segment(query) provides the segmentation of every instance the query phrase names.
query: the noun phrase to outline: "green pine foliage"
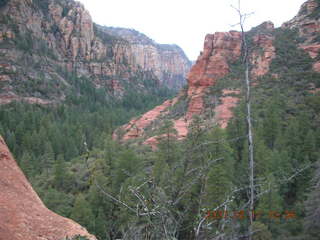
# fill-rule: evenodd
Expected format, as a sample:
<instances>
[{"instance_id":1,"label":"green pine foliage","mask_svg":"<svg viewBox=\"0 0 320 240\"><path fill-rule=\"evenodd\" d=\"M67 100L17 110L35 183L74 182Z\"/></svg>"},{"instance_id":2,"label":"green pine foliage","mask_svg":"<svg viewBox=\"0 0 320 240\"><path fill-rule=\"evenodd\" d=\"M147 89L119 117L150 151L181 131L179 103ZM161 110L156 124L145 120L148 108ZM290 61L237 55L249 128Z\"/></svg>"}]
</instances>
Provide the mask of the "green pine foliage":
<instances>
[{"instance_id":1,"label":"green pine foliage","mask_svg":"<svg viewBox=\"0 0 320 240\"><path fill-rule=\"evenodd\" d=\"M233 238L247 235L248 213L241 219L234 219L231 214L247 209L248 197L248 159L244 100L234 110L234 116L226 130L211 126L204 127L204 119L198 116L193 119L187 138L177 142L177 134L170 120L164 121L157 134L159 143L155 151L139 145L121 145L111 140L111 134L115 128L171 96L167 89L157 90L155 81L146 84L149 93L141 94L131 90L120 100L111 100L112 96L94 88L89 79L70 76L68 80L72 87L65 103L52 106L43 106L14 103L0 107L0 130L21 167L47 206L59 214L76 220L101 240L126 239L215 239L218 235ZM320 94L310 93L310 85L319 86L319 74L312 71L312 59L298 48L299 39L295 31L276 30L275 45L278 53L271 66L271 72L258 80L259 84L253 87L253 113L255 172L257 199L255 212L264 214L255 216L254 239L317 239L319 234L318 217L319 196L318 171L314 167L320 156ZM226 86L233 87L240 86L241 65L236 62L230 75L220 81L211 90L212 95L218 97ZM206 219L208 211L228 212L228 218ZM178 104L173 114L179 116L185 107L186 101ZM270 219L269 212L276 212L281 215L280 219ZM284 219L286 211L294 212L295 218ZM131 79L137 83L148 79Z\"/></svg>"},{"instance_id":2,"label":"green pine foliage","mask_svg":"<svg viewBox=\"0 0 320 240\"><path fill-rule=\"evenodd\" d=\"M74 207L73 206L72 211L70 217L71 218L80 224L81 224L88 227L89 232L92 228L93 230L94 216L91 207L89 203L82 194L80 194L76 197Z\"/></svg>"},{"instance_id":3,"label":"green pine foliage","mask_svg":"<svg viewBox=\"0 0 320 240\"><path fill-rule=\"evenodd\" d=\"M318 238L320 233L319 229L320 225L319 226L320 220L320 193L319 189L320 185L320 171L319 162L318 162L314 178L313 179L313 184L307 200L306 199L305 204L306 216L304 222L305 229L305 233L308 237L308 239L312 240Z\"/></svg>"}]
</instances>

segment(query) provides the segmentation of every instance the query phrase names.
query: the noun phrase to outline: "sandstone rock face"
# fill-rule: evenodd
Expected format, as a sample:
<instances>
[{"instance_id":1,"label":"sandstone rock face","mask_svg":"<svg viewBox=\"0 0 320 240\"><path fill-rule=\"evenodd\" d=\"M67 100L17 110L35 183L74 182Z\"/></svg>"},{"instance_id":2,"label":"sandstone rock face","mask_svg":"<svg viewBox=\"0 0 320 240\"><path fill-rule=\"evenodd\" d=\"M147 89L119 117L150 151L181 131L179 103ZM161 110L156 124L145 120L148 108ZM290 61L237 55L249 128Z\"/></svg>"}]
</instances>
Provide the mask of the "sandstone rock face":
<instances>
[{"instance_id":1,"label":"sandstone rock face","mask_svg":"<svg viewBox=\"0 0 320 240\"><path fill-rule=\"evenodd\" d=\"M190 100L188 111L186 115L187 119L191 120L194 115L200 114L203 109L203 96L207 87L214 85L218 79L229 73L229 64L238 59L241 53L241 33L233 31L226 33L221 32L213 34L208 34L205 39L203 52L198 58L195 65L191 69L190 73L188 75L188 96Z\"/></svg>"},{"instance_id":2,"label":"sandstone rock face","mask_svg":"<svg viewBox=\"0 0 320 240\"><path fill-rule=\"evenodd\" d=\"M240 90L230 90L224 89L223 92L223 96L220 98L221 102L214 110L215 110L215 117L217 121L221 128L226 128L230 119L234 116L233 115L232 109L236 106L240 99L236 96L229 96L232 95L238 95L240 94Z\"/></svg>"},{"instance_id":3,"label":"sandstone rock face","mask_svg":"<svg viewBox=\"0 0 320 240\"><path fill-rule=\"evenodd\" d=\"M78 235L85 236L92 240L97 240L94 236L89 234L83 227L71 220L60 216L47 209L33 189L11 155L2 137L0 137L0 174L1 178L0 183L0 217L1 221L0 230L0 240L61 240L68 236L71 237Z\"/></svg>"},{"instance_id":4,"label":"sandstone rock face","mask_svg":"<svg viewBox=\"0 0 320 240\"><path fill-rule=\"evenodd\" d=\"M275 57L276 53L276 50L273 44L274 38L275 37L271 34L263 33L259 33L253 37L253 43L260 48L262 49L253 51L251 58L251 61L253 68L251 71L251 74L254 78L262 76L269 72L269 68L272 61ZM272 33L274 29L274 24L271 22L265 22L258 27L261 28L265 31Z\"/></svg>"},{"instance_id":5,"label":"sandstone rock face","mask_svg":"<svg viewBox=\"0 0 320 240\"><path fill-rule=\"evenodd\" d=\"M66 79L68 75L74 74L80 77L85 77L92 81L97 88L102 87L109 91L117 97L121 97L126 90L124 86L130 84L143 92L144 86L140 84L134 83L135 79L146 79L152 76L150 81L158 79L157 83L174 88L180 88L185 83L185 75L190 67L190 62L180 48L175 46L157 44L140 33L133 41L128 35L118 34L114 31L109 31L104 27L94 24L89 13L81 3L70 0L48 0L45 4L41 1L21 0L10 0L7 5L0 9L0 80L3 87L0 91L0 99L5 98L4 94L8 93L22 97L34 97L59 101L64 98L66 88L71 88ZM34 81L55 85L56 90L44 94L35 87L27 92L24 86ZM3 70L1 65L11 63ZM8 71L12 67L16 71Z\"/></svg>"},{"instance_id":6,"label":"sandstone rock face","mask_svg":"<svg viewBox=\"0 0 320 240\"><path fill-rule=\"evenodd\" d=\"M213 34L208 34L205 39L204 48L203 52L198 58L195 65L191 69L190 73L188 75L188 83L190 91L195 87L203 86L205 87L214 85L215 81L229 72L229 67L228 62L236 60L240 56L241 52L241 35L239 32L231 31L232 32L224 33L221 32Z\"/></svg>"},{"instance_id":7,"label":"sandstone rock face","mask_svg":"<svg viewBox=\"0 0 320 240\"><path fill-rule=\"evenodd\" d=\"M191 63L184 53L181 48L175 45L158 44L143 34L131 29L119 28L104 27L105 31L110 34L126 39L130 43L133 55L135 59L135 63L140 66L147 71L153 70L155 74L160 80L160 82L172 88L180 88L186 84L186 76L190 69Z\"/></svg>"},{"instance_id":8,"label":"sandstone rock face","mask_svg":"<svg viewBox=\"0 0 320 240\"><path fill-rule=\"evenodd\" d=\"M175 99L165 101L163 104L151 110L140 117L136 119L131 120L128 124L125 125L120 128L124 133L122 137L121 135L121 140L125 141L128 140L137 138L143 135L144 133L145 128L149 127L159 116L163 116L167 114L168 112L166 111L169 107L174 105L176 103L177 99L178 98L173 98ZM118 137L114 134L114 138Z\"/></svg>"},{"instance_id":9,"label":"sandstone rock face","mask_svg":"<svg viewBox=\"0 0 320 240\"><path fill-rule=\"evenodd\" d=\"M219 79L221 79L229 73L231 64L235 63L241 57L241 45L242 37L241 32L231 31L229 32L220 32L213 34L208 34L205 39L203 51L191 69L187 77L188 83L188 87L185 92L181 92L179 96L169 105L167 101L162 105L152 110L137 120L133 120L128 124L121 128L125 133L122 138L124 141L132 139L147 139L142 143L150 145L154 150L158 140L156 136L146 136L143 129L156 129L155 124L161 123L161 119L166 118L179 102L186 98L186 107L183 113L178 118L169 119L173 121L173 126L177 132L177 139L184 139L188 133L188 128L194 116L205 116L208 111L213 112L215 115L205 119L210 124L216 124L225 129L229 121L233 117L232 109L236 106L240 99L240 89L223 89L222 94L218 99L214 101L214 106L206 106L206 98L210 95L209 91L210 87L215 85ZM267 73L272 60L275 56L275 48L273 44L274 38L272 34L274 27L271 22L265 22L256 28L253 38L253 44L257 50L254 50L249 57L254 67L252 69L251 74L255 79ZM160 112L163 110L164 114Z\"/></svg>"},{"instance_id":10,"label":"sandstone rock face","mask_svg":"<svg viewBox=\"0 0 320 240\"><path fill-rule=\"evenodd\" d=\"M241 55L241 33L233 31L226 33L222 33L208 34L205 39L204 48L202 53L192 67L187 77L188 83L188 88L177 97L176 103L165 109L165 114L154 115L151 121L144 126L140 125L139 131L129 135L132 130L132 126L126 125L125 131L128 135L125 135L126 140L133 139L142 139L141 143L151 145L154 150L158 141L155 124L161 125L161 121L165 118L172 121L177 132L177 138L182 139L186 137L188 133L188 128L194 116L199 116L207 123L213 125L218 125L223 128L227 127L229 121L233 116L232 110L238 103L243 93L240 92L239 86L235 84L234 88L226 86L225 89L220 89L221 93L214 93L210 92L210 87L216 85L217 81L223 81L231 70L231 66L238 60ZM269 73L271 62L276 56L276 49L274 43L276 35L273 22L265 22L250 31L247 36L251 39L252 46L249 57L252 66L250 74L253 87L258 86L262 76ZM319 0L308 0L302 7L298 15L293 19L282 26L284 28L298 29L302 40L300 47L309 53L312 58L316 60L319 59L320 46L319 42L320 26L319 7ZM320 73L320 61L315 61L313 68ZM150 133L147 136L144 129L153 130L154 134ZM271 73L274 78L278 78L279 74ZM315 86L312 92L319 90ZM185 103L181 106L181 101ZM119 136L116 132L114 136ZM212 96L212 94L217 94L216 96ZM237 78L233 76L232 79Z\"/></svg>"},{"instance_id":11,"label":"sandstone rock face","mask_svg":"<svg viewBox=\"0 0 320 240\"><path fill-rule=\"evenodd\" d=\"M177 139L183 139L187 136L189 126L192 121L194 116L201 116L208 123L214 125L218 125L223 128L227 127L229 121L233 116L232 109L236 106L240 99L240 89L223 89L220 97L214 101L214 106L208 106L205 99L210 96L210 87L213 86L230 72L230 66L240 58L241 54L241 45L242 37L241 32L231 31L229 32L220 32L213 34L208 34L205 39L203 51L191 69L187 77L188 83L188 87L185 91L181 91L179 96L170 103L166 102L162 105L152 110L138 119L134 119L128 124L120 128L124 133L122 137L120 137L123 141L135 139L144 139L141 143L149 145L155 150L159 138L155 135L145 134L145 129L152 130L156 130L156 125L161 125L161 121L166 118L172 120L174 129L177 131ZM273 44L274 38L272 34L274 27L271 22L266 22L257 27L253 36L254 50L249 57L254 67L252 69L251 74L255 79L268 73L271 62L275 55L275 48ZM172 113L182 100L187 105L181 114L177 117ZM119 137L119 129L114 133L114 138ZM213 112L213 116L205 117L207 112Z\"/></svg>"},{"instance_id":12,"label":"sandstone rock face","mask_svg":"<svg viewBox=\"0 0 320 240\"><path fill-rule=\"evenodd\" d=\"M318 37L320 33L320 26L319 9L320 5L319 1L315 0L308 0L302 5L300 10L298 14L291 20L283 24L281 28L298 29L300 37L304 40L299 46L306 51L310 56L310 57L314 59L318 57L320 52L320 46ZM316 72L320 72L320 61L316 61L313 68Z\"/></svg>"},{"instance_id":13,"label":"sandstone rock face","mask_svg":"<svg viewBox=\"0 0 320 240\"><path fill-rule=\"evenodd\" d=\"M196 62L191 69L188 75L188 90L180 93L178 97L169 102L168 101L145 114L141 118L132 120L130 123L119 129L126 132L122 137L122 141L146 137L143 129L149 127L160 118L163 118L170 113L170 107L174 107L177 102L183 98L187 98L188 102L186 111L182 116L177 119L173 119L174 127L177 132L177 138L182 139L186 137L188 133L188 127L192 120L194 115L199 115L205 110L204 105L204 96L206 95L208 87L213 86L218 79L226 75L229 71L229 63L236 60L241 55L241 33L233 31L226 33L220 33L210 34L205 37L204 50ZM150 145L154 148L157 142L157 138L153 136L148 138L144 143Z\"/></svg>"}]
</instances>

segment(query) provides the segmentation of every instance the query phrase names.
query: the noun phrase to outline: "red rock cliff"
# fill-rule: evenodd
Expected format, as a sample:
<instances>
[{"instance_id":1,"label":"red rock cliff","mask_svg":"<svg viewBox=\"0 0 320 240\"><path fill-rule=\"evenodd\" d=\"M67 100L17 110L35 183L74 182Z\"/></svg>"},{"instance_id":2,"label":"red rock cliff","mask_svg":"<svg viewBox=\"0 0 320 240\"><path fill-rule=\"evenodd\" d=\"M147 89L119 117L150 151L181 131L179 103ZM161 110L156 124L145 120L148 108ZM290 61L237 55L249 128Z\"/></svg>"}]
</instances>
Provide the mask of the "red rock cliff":
<instances>
[{"instance_id":1,"label":"red rock cliff","mask_svg":"<svg viewBox=\"0 0 320 240\"><path fill-rule=\"evenodd\" d=\"M33 189L13 158L1 136L0 137L0 210L0 240L61 240L68 236L69 238L77 235L86 236L91 240L97 240L94 236L89 234L83 227L71 220L60 216L47 209Z\"/></svg>"},{"instance_id":2,"label":"red rock cliff","mask_svg":"<svg viewBox=\"0 0 320 240\"><path fill-rule=\"evenodd\" d=\"M28 97L35 97L43 99L51 99L57 101L63 100L70 85L65 75L75 74L79 77L83 76L91 80L98 89L102 87L118 96L123 96L124 87L143 75L148 79L151 71L153 77L158 79L163 85L180 88L185 83L185 76L190 67L190 62L180 48L168 45L160 45L153 42L149 43L144 43L145 36L139 35L135 38L142 43L138 44L101 26L94 24L89 13L80 2L69 0L47 0L44 5L42 1L22 0L9 0L5 6L0 8L0 81L1 85L0 94L0 103L6 103L15 99L19 100ZM45 89L46 95L36 89L41 85L49 85L52 87ZM33 82L37 82L37 87L27 89L25 85L34 85ZM144 85L139 88L138 84L131 84L143 93Z\"/></svg>"},{"instance_id":3,"label":"red rock cliff","mask_svg":"<svg viewBox=\"0 0 320 240\"><path fill-rule=\"evenodd\" d=\"M168 119L174 121L174 126L178 133L178 138L183 139L187 134L189 125L193 116L200 116L209 124L214 125L218 125L223 128L227 127L228 122L233 116L232 110L237 104L240 99L241 93L239 89L229 87L218 93L218 96L213 96L210 92L210 86L214 86L216 82L220 80L230 72L230 66L241 56L241 33L232 31L228 33L220 33L210 34L206 36L203 51L194 65L188 75L188 89L175 99L176 103L168 106L164 111L154 115L154 118L143 126L144 130L134 135L124 135L129 139L144 139L143 143L155 145L157 141L157 135L150 130L155 130L157 125L161 125L162 119ZM317 0L308 0L302 6L297 16L290 21L282 25L282 28L296 29L301 37L300 41L300 47L306 51L314 61L313 70L320 72L320 46L319 42L320 26L320 2ZM251 38L251 49L249 57L252 64L251 72L252 86L258 88L262 76L269 73L271 63L276 56L274 25L270 22L265 22L257 27L252 29L247 36ZM121 129L126 132L130 132L131 126L127 125ZM143 116L135 121L142 121ZM231 79L238 80L233 75ZM146 135L146 129L150 132ZM272 77L277 77L276 73ZM234 86L239 86L239 84L234 84Z\"/></svg>"},{"instance_id":4,"label":"red rock cliff","mask_svg":"<svg viewBox=\"0 0 320 240\"><path fill-rule=\"evenodd\" d=\"M230 66L238 60L241 55L241 45L242 37L240 32L232 31L228 32L220 32L213 34L208 34L205 39L203 51L198 58L196 62L192 67L187 77L188 83L188 87L186 91L182 91L174 100L168 101L122 127L115 132L114 139L119 137L123 141L133 139L144 139L143 143L152 145L154 147L157 141L157 137L152 134L165 118L173 121L177 134L177 139L182 139L186 137L188 133L188 127L194 116L202 116L210 125L218 125L223 128L227 127L228 122L233 115L232 110L237 104L239 100L240 90L227 88L222 90L221 96L213 99L209 92L210 86L214 86L218 80L226 76L230 71ZM270 22L265 22L256 28L253 40L255 47L250 56L251 61L254 66L251 72L252 77L255 79L267 73L272 60L275 56L275 48L273 44L274 37L272 35L275 26ZM181 102L185 103L185 108L179 111L175 109L182 105ZM207 105L210 98L211 104Z\"/></svg>"},{"instance_id":5,"label":"red rock cliff","mask_svg":"<svg viewBox=\"0 0 320 240\"><path fill-rule=\"evenodd\" d=\"M154 71L155 75L159 78L161 83L170 87L171 88L180 88L186 84L186 76L190 69L191 63L186 56L180 47L176 45L159 44L149 38L145 35L135 30L130 29L109 27L104 27L104 30L108 33L122 38L126 40L130 43L131 49L135 59L135 63L140 66L146 70L150 70Z\"/></svg>"},{"instance_id":6,"label":"red rock cliff","mask_svg":"<svg viewBox=\"0 0 320 240\"><path fill-rule=\"evenodd\" d=\"M186 115L187 119L191 119L193 115L200 114L203 109L203 96L207 87L214 85L218 79L229 73L229 64L238 59L241 53L241 33L233 31L226 33L222 33L208 34L205 39L204 49L188 75L188 96L190 100L188 111Z\"/></svg>"},{"instance_id":7,"label":"red rock cliff","mask_svg":"<svg viewBox=\"0 0 320 240\"><path fill-rule=\"evenodd\" d=\"M171 109L180 101L187 101L187 109L180 118L173 119L174 127L177 131L177 135L178 139L185 138L188 132L188 127L194 115L202 114L205 109L204 102L204 97L207 92L208 87L213 86L218 79L229 73L229 64L238 59L241 53L241 35L239 32L231 31L232 32L210 34L206 36L203 51L196 62L191 69L188 75L188 90L185 92L182 91L179 96L171 101L167 101L162 105L157 107L145 114L141 117L133 120L128 124L122 127L114 134L114 138L120 135L116 133L122 132L121 140L127 140L134 139L143 137L148 139L144 143L154 143L154 137L147 136L144 130L147 128L155 129L154 123L159 119L164 118L169 114ZM229 109L235 105L230 104L224 109ZM232 114L220 114L220 116L229 116ZM182 100L184 98L187 100Z\"/></svg>"},{"instance_id":8,"label":"red rock cliff","mask_svg":"<svg viewBox=\"0 0 320 240\"><path fill-rule=\"evenodd\" d=\"M241 52L241 33L234 31L226 33L221 32L213 34L208 34L205 38L204 46L204 50L198 58L195 64L191 69L188 75L188 81L189 89L191 88L202 86L212 86L218 78L222 77L229 72L229 66L228 62L231 62L235 60L240 56Z\"/></svg>"},{"instance_id":9,"label":"red rock cliff","mask_svg":"<svg viewBox=\"0 0 320 240\"><path fill-rule=\"evenodd\" d=\"M281 28L297 29L303 41L300 45L301 48L305 50L309 54L311 58L315 59L319 57L320 51L319 37L320 31L320 26L319 9L320 5L319 1L315 0L308 0L302 5L298 14L291 20L283 24ZM315 71L320 72L320 61L316 61L313 66Z\"/></svg>"}]
</instances>

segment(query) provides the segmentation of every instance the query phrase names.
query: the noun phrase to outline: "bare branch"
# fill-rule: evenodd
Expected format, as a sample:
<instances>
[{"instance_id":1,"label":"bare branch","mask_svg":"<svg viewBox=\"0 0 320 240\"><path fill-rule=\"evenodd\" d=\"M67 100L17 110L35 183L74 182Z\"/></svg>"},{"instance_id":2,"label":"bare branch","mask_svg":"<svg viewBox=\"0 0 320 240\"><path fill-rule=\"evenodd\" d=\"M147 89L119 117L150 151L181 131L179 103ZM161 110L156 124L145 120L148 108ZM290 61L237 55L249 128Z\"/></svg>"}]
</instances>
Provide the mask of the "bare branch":
<instances>
[{"instance_id":1,"label":"bare branch","mask_svg":"<svg viewBox=\"0 0 320 240\"><path fill-rule=\"evenodd\" d=\"M127 208L131 211L135 213L136 213L136 210L135 210L129 206L125 203L112 196L112 195L107 192L95 181L95 184L98 189L105 195L114 201L120 204L121 205L125 206Z\"/></svg>"}]
</instances>

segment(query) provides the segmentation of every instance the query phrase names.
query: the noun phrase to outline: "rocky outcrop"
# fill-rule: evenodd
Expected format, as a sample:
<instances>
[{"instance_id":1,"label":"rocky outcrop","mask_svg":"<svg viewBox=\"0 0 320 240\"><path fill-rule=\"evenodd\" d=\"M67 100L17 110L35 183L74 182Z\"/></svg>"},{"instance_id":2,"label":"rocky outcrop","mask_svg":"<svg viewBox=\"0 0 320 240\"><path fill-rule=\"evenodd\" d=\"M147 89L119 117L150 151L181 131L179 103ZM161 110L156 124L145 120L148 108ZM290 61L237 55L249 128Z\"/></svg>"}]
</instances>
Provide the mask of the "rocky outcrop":
<instances>
[{"instance_id":1,"label":"rocky outcrop","mask_svg":"<svg viewBox=\"0 0 320 240\"><path fill-rule=\"evenodd\" d=\"M310 56L311 58L316 59L319 57L320 49L319 39L320 29L320 17L319 19L320 11L320 2L317 0L308 0L302 5L298 14L291 20L283 24L281 28L297 29L302 41L299 46L306 51ZM320 61L316 61L314 64L313 69L318 72L320 72Z\"/></svg>"},{"instance_id":2,"label":"rocky outcrop","mask_svg":"<svg viewBox=\"0 0 320 240\"><path fill-rule=\"evenodd\" d=\"M142 35L136 36L134 41L125 35L117 34L93 23L90 14L81 3L70 0L49 0L45 2L37 0L9 0L7 4L0 9L0 79L1 83L0 98L7 98L3 95L18 95L17 99L27 97L33 97L51 100L59 101L65 97L67 89L73 86L68 81L71 75L88 78L98 89L102 87L115 96L120 98L125 92L127 87L142 92L146 89L144 85L146 79L166 86L179 88L184 84L186 72L190 69L190 62L180 48L176 46L159 45L155 43L145 42L146 36Z\"/></svg>"},{"instance_id":3,"label":"rocky outcrop","mask_svg":"<svg viewBox=\"0 0 320 240\"><path fill-rule=\"evenodd\" d=\"M223 94L220 98L220 102L222 102L214 109L215 113L215 118L221 128L226 128L228 124L228 123L233 116L233 114L232 109L237 106L238 103L240 99L239 99L238 95L240 94L240 90L229 90L225 89L223 90Z\"/></svg>"},{"instance_id":4,"label":"rocky outcrop","mask_svg":"<svg viewBox=\"0 0 320 240\"><path fill-rule=\"evenodd\" d=\"M262 32L257 31L259 32L253 38L253 44L259 48L257 49L252 52L251 59L252 66L251 75L254 78L260 77L264 75L269 72L269 68L272 61L275 58L276 52L273 42L275 38L272 34L274 29L274 24L271 22L266 22L257 27L258 28L262 30Z\"/></svg>"},{"instance_id":5,"label":"rocky outcrop","mask_svg":"<svg viewBox=\"0 0 320 240\"><path fill-rule=\"evenodd\" d=\"M155 75L159 78L161 83L172 88L180 88L186 84L186 76L190 69L191 63L182 50L179 46L175 45L162 44L158 44L143 34L135 30L130 29L120 28L104 27L104 31L112 35L123 38L129 42L135 59L135 62L145 70L150 71L150 70L154 71Z\"/></svg>"},{"instance_id":6,"label":"rocky outcrop","mask_svg":"<svg viewBox=\"0 0 320 240\"><path fill-rule=\"evenodd\" d=\"M217 79L222 77L229 72L229 66L228 62L236 60L240 56L241 52L241 33L234 31L226 33L221 32L213 34L208 34L205 38L204 46L204 50L198 58L195 64L188 75L188 80L189 92L192 92L192 89L203 86L206 87L214 85Z\"/></svg>"},{"instance_id":7,"label":"rocky outcrop","mask_svg":"<svg viewBox=\"0 0 320 240\"><path fill-rule=\"evenodd\" d=\"M144 131L143 129L149 128L155 122L169 114L176 104L184 98L187 103L187 108L180 117L176 119L172 119L174 129L176 130L178 139L182 139L186 137L188 133L188 127L195 115L201 115L206 110L204 104L204 97L207 93L208 88L214 85L218 79L229 73L229 64L238 59L241 53L241 33L234 31L223 33L208 34L205 39L204 47L203 51L191 69L188 75L188 88L186 92L181 92L179 96L170 102L166 102L162 105L152 110L137 120L133 120L128 124L120 128L125 134L120 138L125 141L130 139L145 138ZM149 137L144 143L149 144L154 147L157 141L157 138L153 136ZM115 133L114 137L119 135L119 128ZM226 108L231 108L230 104ZM165 110L168 110L163 113L160 112ZM148 116L152 114L152 118Z\"/></svg>"},{"instance_id":8,"label":"rocky outcrop","mask_svg":"<svg viewBox=\"0 0 320 240\"><path fill-rule=\"evenodd\" d=\"M88 237L91 240L97 240L94 236L89 234L83 227L71 220L60 216L47 209L33 189L11 155L2 137L0 137L0 193L0 217L1 221L0 230L0 240L60 240L66 237L71 237L79 235Z\"/></svg>"},{"instance_id":9,"label":"rocky outcrop","mask_svg":"<svg viewBox=\"0 0 320 240\"><path fill-rule=\"evenodd\" d=\"M200 55L188 74L188 87L186 91L182 91L178 97L170 104L167 102L151 111L137 120L133 120L128 124L120 128L124 134L119 138L123 141L135 139L143 139L142 143L150 145L154 150L158 140L156 133L156 125L161 125L162 119L170 119L173 123L173 127L177 133L177 139L183 139L187 136L189 126L192 121L194 116L199 116L207 123L213 125L218 125L222 128L226 128L230 119L234 116L232 110L240 100L240 89L222 89L220 96L216 96L212 104L208 106L206 98L210 98L210 87L214 86L231 72L231 66L241 57L241 47L242 37L241 32L231 31L229 32L220 32L213 34L208 34L205 39L203 52ZM271 62L275 55L275 48L273 44L274 38L272 34L274 27L271 22L266 22L254 29L252 37L254 47L249 58L253 64L251 75L256 79L268 73ZM175 113L177 108L183 100L186 106L177 117ZM118 128L114 136L120 136ZM164 113L160 114L160 109L164 108ZM207 112L212 112L212 115L208 116ZM152 113L153 118L148 117ZM149 131L145 135L145 129ZM153 114L157 111L159 114Z\"/></svg>"},{"instance_id":10,"label":"rocky outcrop","mask_svg":"<svg viewBox=\"0 0 320 240\"><path fill-rule=\"evenodd\" d=\"M200 114L203 109L203 96L207 88L214 85L218 79L226 75L229 71L229 64L238 59L241 53L241 34L238 32L233 31L226 33L222 33L208 34L205 39L204 49L188 75L188 97L191 98L186 116L189 121L194 115Z\"/></svg>"},{"instance_id":11,"label":"rocky outcrop","mask_svg":"<svg viewBox=\"0 0 320 240\"><path fill-rule=\"evenodd\" d=\"M165 101L162 105L156 107L148 112L144 114L140 117L132 120L127 124L119 128L116 133L114 133L113 139L117 139L119 136L121 141L124 141L132 139L138 138L144 135L145 129L151 125L155 120L161 116L165 116L168 112L168 108L174 105L176 102L178 98L173 98L175 99Z\"/></svg>"}]
</instances>

